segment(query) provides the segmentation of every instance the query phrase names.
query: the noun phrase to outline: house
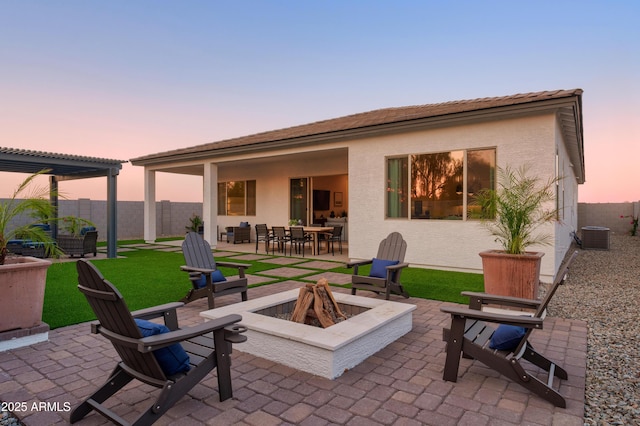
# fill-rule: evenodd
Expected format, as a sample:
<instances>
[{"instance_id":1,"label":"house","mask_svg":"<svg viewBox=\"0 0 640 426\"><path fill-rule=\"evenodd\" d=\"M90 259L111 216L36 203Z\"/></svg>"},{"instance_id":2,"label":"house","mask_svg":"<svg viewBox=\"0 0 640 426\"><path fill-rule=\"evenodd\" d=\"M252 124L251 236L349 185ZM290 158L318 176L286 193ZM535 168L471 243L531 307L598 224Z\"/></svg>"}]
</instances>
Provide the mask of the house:
<instances>
[{"instance_id":1,"label":"house","mask_svg":"<svg viewBox=\"0 0 640 426\"><path fill-rule=\"evenodd\" d=\"M155 210L155 173L184 173L203 177L203 215L206 239L215 245L217 227L233 226L243 221L273 225L286 224L291 217L309 224L347 213L350 258L370 258L375 255L379 241L392 231L400 231L408 242L407 261L414 265L441 269L481 272L480 251L499 247L478 220L473 198L478 189L494 185L496 166L530 164L531 172L543 177L564 176L557 187L557 203L560 221L546 229L555 236L553 245L534 249L545 252L540 275L548 280L554 275L572 240L570 234L577 226L578 187L585 179L582 118L582 89L540 92L415 106L381 109L197 146L153 154L131 159L132 164L145 167L145 241L156 239Z\"/></svg>"}]
</instances>

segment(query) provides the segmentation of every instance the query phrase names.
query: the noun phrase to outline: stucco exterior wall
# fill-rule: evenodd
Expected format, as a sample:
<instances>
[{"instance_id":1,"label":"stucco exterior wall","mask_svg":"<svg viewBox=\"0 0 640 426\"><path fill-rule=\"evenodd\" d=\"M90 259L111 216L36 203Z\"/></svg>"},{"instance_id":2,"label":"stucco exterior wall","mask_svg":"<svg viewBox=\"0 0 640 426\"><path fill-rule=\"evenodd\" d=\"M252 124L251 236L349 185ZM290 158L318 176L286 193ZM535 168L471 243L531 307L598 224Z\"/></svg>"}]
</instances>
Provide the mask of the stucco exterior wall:
<instances>
[{"instance_id":1,"label":"stucco exterior wall","mask_svg":"<svg viewBox=\"0 0 640 426\"><path fill-rule=\"evenodd\" d=\"M429 153L476 148L496 147L498 167L517 167L526 162L531 165L531 173L546 177L555 175L556 135L555 118L553 114L541 115L419 131L390 136L384 136L351 142L349 150L349 202L352 207L349 218L350 234L349 253L352 258L370 258L375 256L379 242L391 231L401 232L408 244L406 262L441 269L454 269L481 272L482 266L478 253L484 250L501 248L478 221L385 219L385 201L384 197L386 157L422 153ZM544 252L541 274L545 280L554 274L554 247L531 247L532 250ZM553 224L544 230L553 234Z\"/></svg>"},{"instance_id":2,"label":"stucco exterior wall","mask_svg":"<svg viewBox=\"0 0 640 426\"><path fill-rule=\"evenodd\" d=\"M577 207L578 195L578 185L577 180L573 171L574 167L569 158L560 126L556 121L555 136L556 134L556 148L558 155L558 175L560 179L557 186L558 192L558 221L555 226L554 234L555 246L554 261L556 270L559 268L563 260L573 241L572 233L578 229L578 211Z\"/></svg>"}]
</instances>

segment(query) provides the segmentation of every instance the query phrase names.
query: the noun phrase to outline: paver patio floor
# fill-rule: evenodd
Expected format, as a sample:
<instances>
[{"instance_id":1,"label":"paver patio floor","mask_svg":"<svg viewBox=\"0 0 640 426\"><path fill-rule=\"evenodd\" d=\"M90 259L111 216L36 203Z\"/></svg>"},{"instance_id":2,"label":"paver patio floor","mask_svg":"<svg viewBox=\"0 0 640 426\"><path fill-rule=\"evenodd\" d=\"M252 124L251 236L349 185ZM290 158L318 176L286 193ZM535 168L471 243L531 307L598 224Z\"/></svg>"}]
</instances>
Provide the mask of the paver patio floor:
<instances>
[{"instance_id":1,"label":"paver patio floor","mask_svg":"<svg viewBox=\"0 0 640 426\"><path fill-rule=\"evenodd\" d=\"M442 302L398 297L394 301L415 304L412 331L335 380L318 377L241 352L241 344L235 345L232 357L233 399L220 403L215 373L200 383L156 424L222 425L235 424L264 426L286 424L317 425L334 424L363 425L389 424L486 425L492 424L583 425L587 337L586 324L582 321L547 318L544 329L534 332L532 342L537 349L565 367L570 379L561 383L560 392L567 398L568 408L557 408L474 360L462 359L458 383L442 381L445 348L441 329L449 324L449 317L439 311ZM0 353L0 400L7 402L27 402L28 411L17 413L26 425L67 424L69 417L68 406L73 406L103 382L116 364L117 356L111 345L102 337L90 334L88 323L51 330L48 342ZM132 383L113 398L113 410L128 419L148 405L158 392L146 384ZM180 325L192 325L200 322L199 312L207 309L206 300L202 299L180 308ZM249 299L299 287L302 283L290 280L281 283L249 289ZM92 413L77 424L86 425L109 424L100 414ZM238 294L216 299L216 306L239 302ZM58 402L59 410L31 410L33 403L48 402L51 409ZM359 292L362 296L373 293Z\"/></svg>"}]
</instances>

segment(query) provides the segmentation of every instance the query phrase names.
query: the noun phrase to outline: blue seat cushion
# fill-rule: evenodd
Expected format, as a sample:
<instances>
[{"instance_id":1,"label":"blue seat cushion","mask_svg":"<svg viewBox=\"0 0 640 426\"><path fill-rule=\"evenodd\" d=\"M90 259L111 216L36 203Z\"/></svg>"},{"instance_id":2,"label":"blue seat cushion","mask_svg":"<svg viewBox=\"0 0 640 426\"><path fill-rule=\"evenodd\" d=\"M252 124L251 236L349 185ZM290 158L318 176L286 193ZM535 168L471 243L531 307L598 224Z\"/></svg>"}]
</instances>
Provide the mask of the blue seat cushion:
<instances>
[{"instance_id":1,"label":"blue seat cushion","mask_svg":"<svg viewBox=\"0 0 640 426\"><path fill-rule=\"evenodd\" d=\"M16 239L10 239L12 240L8 240L7 243L8 244L22 245L26 243L30 243L31 242L30 240Z\"/></svg>"},{"instance_id":2,"label":"blue seat cushion","mask_svg":"<svg viewBox=\"0 0 640 426\"><path fill-rule=\"evenodd\" d=\"M97 229L93 226L86 226L82 228L80 232L80 235L84 236L87 232L91 231L95 231Z\"/></svg>"},{"instance_id":3,"label":"blue seat cushion","mask_svg":"<svg viewBox=\"0 0 640 426\"><path fill-rule=\"evenodd\" d=\"M387 278L387 272L386 268L389 266L397 265L400 261L395 261L373 258L372 263L371 269L369 275L370 277Z\"/></svg>"},{"instance_id":4,"label":"blue seat cushion","mask_svg":"<svg viewBox=\"0 0 640 426\"><path fill-rule=\"evenodd\" d=\"M243 227L250 227L249 223L247 222L240 222L240 225L238 226Z\"/></svg>"},{"instance_id":5,"label":"blue seat cushion","mask_svg":"<svg viewBox=\"0 0 640 426\"><path fill-rule=\"evenodd\" d=\"M172 376L179 373L183 373L189 371L190 367L189 360L189 356L178 342L169 346L155 350L153 353L166 376ZM168 333L170 330L164 325L141 319L134 319L143 337L147 337L160 334Z\"/></svg>"},{"instance_id":6,"label":"blue seat cushion","mask_svg":"<svg viewBox=\"0 0 640 426\"><path fill-rule=\"evenodd\" d=\"M212 274L211 272L211 277L212 283L222 282L227 281L226 279L220 270L215 270ZM202 288L206 286L206 276L205 274L201 274L201 276L199 280L195 281L197 288Z\"/></svg>"},{"instance_id":7,"label":"blue seat cushion","mask_svg":"<svg viewBox=\"0 0 640 426\"><path fill-rule=\"evenodd\" d=\"M526 328L524 327L505 324L500 324L493 334L489 346L491 349L502 350L512 350L516 348L526 333Z\"/></svg>"},{"instance_id":8,"label":"blue seat cushion","mask_svg":"<svg viewBox=\"0 0 640 426\"><path fill-rule=\"evenodd\" d=\"M39 228L43 231L51 231L51 228L49 224L34 224L30 226L34 228Z\"/></svg>"}]
</instances>

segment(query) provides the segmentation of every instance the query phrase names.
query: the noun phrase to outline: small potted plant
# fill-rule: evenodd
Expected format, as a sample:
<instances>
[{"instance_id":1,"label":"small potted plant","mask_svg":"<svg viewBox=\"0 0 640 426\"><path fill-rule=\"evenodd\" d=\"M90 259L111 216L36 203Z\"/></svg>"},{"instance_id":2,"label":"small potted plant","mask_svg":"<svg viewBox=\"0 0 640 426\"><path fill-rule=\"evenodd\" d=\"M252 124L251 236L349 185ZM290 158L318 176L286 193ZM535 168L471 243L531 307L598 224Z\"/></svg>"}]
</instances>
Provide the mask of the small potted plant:
<instances>
[{"instance_id":1,"label":"small potted plant","mask_svg":"<svg viewBox=\"0 0 640 426\"><path fill-rule=\"evenodd\" d=\"M204 223L202 219L199 215L194 214L193 216L189 218L190 224L184 228L188 232L195 232L200 234L201 236L203 233L203 227Z\"/></svg>"},{"instance_id":2,"label":"small potted plant","mask_svg":"<svg viewBox=\"0 0 640 426\"><path fill-rule=\"evenodd\" d=\"M544 253L527 251L528 247L534 245L549 245L553 237L551 233L541 232L539 228L557 219L557 210L554 205L555 197L555 186L560 178L552 177L545 181L538 177L529 175L529 166L525 165L515 170L507 166L503 169L498 168L498 186L496 190L486 189L479 192L475 202L481 207L483 223L500 244L503 250L489 250L481 253L483 267L485 291L489 293L533 299L538 298L538 290L541 259Z\"/></svg>"}]
</instances>

